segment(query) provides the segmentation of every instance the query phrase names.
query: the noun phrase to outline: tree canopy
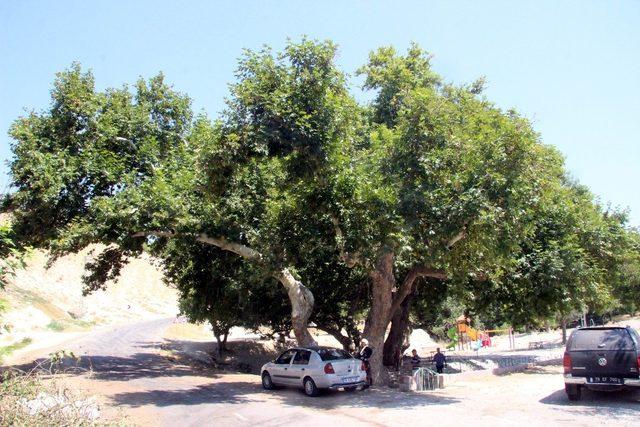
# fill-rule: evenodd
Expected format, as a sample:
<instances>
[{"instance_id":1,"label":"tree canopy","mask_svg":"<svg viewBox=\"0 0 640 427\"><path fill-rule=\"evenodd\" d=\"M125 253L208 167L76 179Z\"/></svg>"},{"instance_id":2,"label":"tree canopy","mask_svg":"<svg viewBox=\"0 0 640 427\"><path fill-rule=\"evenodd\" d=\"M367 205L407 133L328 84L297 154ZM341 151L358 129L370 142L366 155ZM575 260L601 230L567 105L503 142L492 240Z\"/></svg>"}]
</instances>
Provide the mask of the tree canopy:
<instances>
[{"instance_id":1,"label":"tree canopy","mask_svg":"<svg viewBox=\"0 0 640 427\"><path fill-rule=\"evenodd\" d=\"M414 44L402 55L391 47L376 49L358 72L364 79L364 89L374 93L370 104L357 103L346 74L335 65L336 45L304 39L277 53L268 48L242 53L224 112L214 119L191 112L191 100L166 83L163 74L121 88L96 91L93 75L76 64L56 76L49 109L16 119L11 130L14 226L23 243L50 249L54 257L97 243L108 245L87 267L86 284L90 291L117 277L126 259L148 250L163 263L167 280L180 289L182 310L193 320L210 321L218 338L232 326L293 328L300 345L315 344L306 327L310 320L347 346L365 335L374 346L374 378L380 380L384 336L390 323L401 332L389 334L401 340L411 309L411 296L417 295L418 306L445 300L439 286L459 296L470 305L517 323L531 320L530 313L547 318L585 305L612 304L638 293L639 235L626 226L624 215L599 208L588 191L567 179L560 153L543 143L528 121L513 110L504 111L482 96L483 79L466 85L447 84L431 67L431 56ZM358 319L366 319L365 330L358 329Z\"/></svg>"}]
</instances>

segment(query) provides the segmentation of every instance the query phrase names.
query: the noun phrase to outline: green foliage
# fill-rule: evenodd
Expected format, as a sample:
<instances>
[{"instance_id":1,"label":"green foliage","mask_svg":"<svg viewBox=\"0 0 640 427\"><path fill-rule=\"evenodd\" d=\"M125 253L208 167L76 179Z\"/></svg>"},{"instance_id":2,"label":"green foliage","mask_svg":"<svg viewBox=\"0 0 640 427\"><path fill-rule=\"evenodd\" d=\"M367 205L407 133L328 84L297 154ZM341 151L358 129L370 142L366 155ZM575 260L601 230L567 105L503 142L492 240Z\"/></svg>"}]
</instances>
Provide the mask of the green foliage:
<instances>
[{"instance_id":1,"label":"green foliage","mask_svg":"<svg viewBox=\"0 0 640 427\"><path fill-rule=\"evenodd\" d=\"M47 325L47 329L49 329L53 331L60 332L64 330L66 328L65 327L61 322L54 320L53 320Z\"/></svg>"},{"instance_id":2,"label":"green foliage","mask_svg":"<svg viewBox=\"0 0 640 427\"><path fill-rule=\"evenodd\" d=\"M637 234L625 227L626 218L618 213L603 211L593 200L592 196L585 188L568 183L551 194L550 200L536 213L534 233L521 242L519 251L514 253L511 267L501 281L478 283L474 285L474 308L493 325L507 321L517 326L530 325L557 318L568 318L574 313L581 313L585 310L600 313L610 311L623 303L628 310L634 307L624 298L619 298L629 289L633 295L633 272L637 265L637 250L633 245L633 239Z\"/></svg>"},{"instance_id":3,"label":"green foliage","mask_svg":"<svg viewBox=\"0 0 640 427\"><path fill-rule=\"evenodd\" d=\"M16 269L24 267L23 252L16 244L15 237L11 225L7 222L0 224L0 290L4 289L9 278L14 276ZM0 312L2 311L2 307L0 304Z\"/></svg>"},{"instance_id":4,"label":"green foliage","mask_svg":"<svg viewBox=\"0 0 640 427\"><path fill-rule=\"evenodd\" d=\"M253 268L251 264L244 263L239 257L212 246L202 246L191 240L171 239L166 242L161 253L164 261L165 280L176 286L180 294L180 310L193 322L209 322L216 337L225 336L231 327L238 326L254 329L264 325L270 327L276 332L290 329L289 319L290 309L282 303L286 298L281 289L272 283L272 279L261 274L260 270Z\"/></svg>"},{"instance_id":5,"label":"green foliage","mask_svg":"<svg viewBox=\"0 0 640 427\"><path fill-rule=\"evenodd\" d=\"M395 271L402 274L419 265L445 270L450 277L444 294L419 290L417 322L433 325L443 318L444 295L450 295L493 321L523 323L584 307L604 309L638 295L638 234L629 231L621 213L602 211L584 189L567 181L560 153L542 143L529 122L514 111L502 111L482 96L483 79L463 87L447 84L431 68L429 55L413 44L404 56L390 47L376 50L359 72L365 79L365 89L375 91L372 105L359 105L349 90L347 79L335 63L336 45L304 39L275 54L270 48L243 52L224 112L213 121L203 114L193 118L189 98L167 85L161 75L120 88L96 91L93 75L76 64L56 76L49 109L17 119L11 128L14 158L10 165L15 191L8 202L15 211L15 230L22 242L51 249L54 256L78 250L93 242L107 246L87 264L86 291L92 291L117 278L127 259L147 249L162 262L168 281L181 291L181 308L193 321L208 321L218 333L239 325L250 327L268 325L275 331L289 329L287 296L273 278L274 272L287 268L317 295L312 321L326 330L357 340L356 321L364 316L370 304L369 274L382 251L394 253ZM260 254L247 260L201 242L204 234L240 245ZM360 260L354 269L345 266L345 252Z\"/></svg>"},{"instance_id":6,"label":"green foliage","mask_svg":"<svg viewBox=\"0 0 640 427\"><path fill-rule=\"evenodd\" d=\"M459 340L458 332L456 327L452 327L448 329L447 330L447 336L450 342L448 343L446 348L450 350L454 350Z\"/></svg>"}]
</instances>

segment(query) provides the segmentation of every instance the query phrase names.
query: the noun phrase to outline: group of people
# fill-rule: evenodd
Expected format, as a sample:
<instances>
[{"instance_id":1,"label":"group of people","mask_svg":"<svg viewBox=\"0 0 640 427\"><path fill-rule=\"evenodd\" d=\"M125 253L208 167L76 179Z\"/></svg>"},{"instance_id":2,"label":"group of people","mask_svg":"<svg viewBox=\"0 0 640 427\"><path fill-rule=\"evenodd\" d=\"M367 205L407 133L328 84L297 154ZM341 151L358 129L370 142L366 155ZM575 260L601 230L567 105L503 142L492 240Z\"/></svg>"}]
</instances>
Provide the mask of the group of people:
<instances>
[{"instance_id":1,"label":"group of people","mask_svg":"<svg viewBox=\"0 0 640 427\"><path fill-rule=\"evenodd\" d=\"M372 383L370 371L370 360L373 354L373 350L369 345L368 340L363 338L360 342L360 348L356 355L356 357L362 361L365 367L367 376L366 379L366 383L365 387L369 387ZM437 348L435 353L432 358L432 359L435 364L437 373L443 373L446 362L446 356ZM412 349L411 363L413 368L415 369L419 368L421 361L416 349Z\"/></svg>"},{"instance_id":2,"label":"group of people","mask_svg":"<svg viewBox=\"0 0 640 427\"><path fill-rule=\"evenodd\" d=\"M432 360L435 364L437 373L443 373L446 362L446 357L440 350L440 348L437 348L435 353L432 358ZM413 368L415 369L419 368L421 362L421 358L418 354L416 349L412 349L411 363Z\"/></svg>"}]
</instances>

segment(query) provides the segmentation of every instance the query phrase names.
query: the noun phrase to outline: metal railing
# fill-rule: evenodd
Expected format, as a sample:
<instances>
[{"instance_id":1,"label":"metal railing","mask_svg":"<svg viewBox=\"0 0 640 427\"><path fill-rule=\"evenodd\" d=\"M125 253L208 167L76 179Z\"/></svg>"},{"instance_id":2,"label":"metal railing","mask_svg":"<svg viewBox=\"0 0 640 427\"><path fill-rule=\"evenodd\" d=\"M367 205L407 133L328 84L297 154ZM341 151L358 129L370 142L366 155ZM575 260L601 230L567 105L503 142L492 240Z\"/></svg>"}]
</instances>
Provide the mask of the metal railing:
<instances>
[{"instance_id":1,"label":"metal railing","mask_svg":"<svg viewBox=\"0 0 640 427\"><path fill-rule=\"evenodd\" d=\"M416 391L434 390L439 388L443 388L443 378L438 374L430 369L426 368L417 368L412 374L414 383L416 387Z\"/></svg>"}]
</instances>

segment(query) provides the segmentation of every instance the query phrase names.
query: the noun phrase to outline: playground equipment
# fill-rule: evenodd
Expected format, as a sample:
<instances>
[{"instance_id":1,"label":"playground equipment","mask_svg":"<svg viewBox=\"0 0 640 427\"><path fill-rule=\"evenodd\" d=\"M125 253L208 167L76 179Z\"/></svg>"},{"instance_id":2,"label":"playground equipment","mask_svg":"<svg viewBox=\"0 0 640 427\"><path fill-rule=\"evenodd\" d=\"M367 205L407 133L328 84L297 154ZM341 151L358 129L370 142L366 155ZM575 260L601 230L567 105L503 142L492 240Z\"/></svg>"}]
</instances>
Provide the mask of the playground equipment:
<instances>
[{"instance_id":1,"label":"playground equipment","mask_svg":"<svg viewBox=\"0 0 640 427\"><path fill-rule=\"evenodd\" d=\"M470 326L470 319L464 315L457 318L455 330L452 327L448 332L449 337L455 342L449 347L454 349L457 344L459 350L463 350L469 348L477 351L481 348L491 346L491 338L490 334L502 333L507 332L509 336L509 349L515 349L515 338L512 328L502 329L478 330Z\"/></svg>"}]
</instances>

